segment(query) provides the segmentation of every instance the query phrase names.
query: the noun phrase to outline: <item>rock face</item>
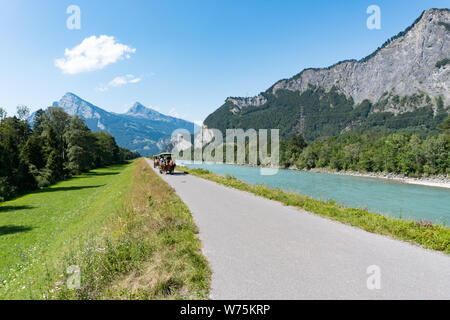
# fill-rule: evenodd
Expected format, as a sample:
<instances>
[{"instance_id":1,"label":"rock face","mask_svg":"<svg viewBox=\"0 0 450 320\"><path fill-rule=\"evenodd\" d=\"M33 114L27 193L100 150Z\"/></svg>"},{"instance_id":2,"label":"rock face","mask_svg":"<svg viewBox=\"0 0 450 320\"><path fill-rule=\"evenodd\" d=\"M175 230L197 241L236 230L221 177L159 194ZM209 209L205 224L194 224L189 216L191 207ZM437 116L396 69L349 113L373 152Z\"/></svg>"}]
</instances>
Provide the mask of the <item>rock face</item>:
<instances>
[{"instance_id":1,"label":"rock face","mask_svg":"<svg viewBox=\"0 0 450 320\"><path fill-rule=\"evenodd\" d=\"M192 133L194 132L196 126L192 123L184 120L168 116L146 107L137 102L124 114L118 114L109 112L90 103L84 100L72 93L67 93L57 102L53 103L53 106L62 108L71 115L77 115L84 119L89 128L93 131L106 131L113 135L120 146L131 150L140 152L143 155L152 155L165 149L170 140L172 132L178 129L185 129Z\"/></svg>"},{"instance_id":2,"label":"rock face","mask_svg":"<svg viewBox=\"0 0 450 320\"><path fill-rule=\"evenodd\" d=\"M438 62L450 57L450 9L431 9L424 12L411 27L392 39L371 55L359 61L353 60L345 61L324 69L307 69L292 78L280 81L273 85L266 93L276 94L280 89L302 92L308 89L311 85L328 90L334 87L338 88L340 92L353 99L356 105L367 99L373 102L378 102L385 93L394 93L399 96L409 96L420 92L424 92L431 97L443 96L445 105L450 105L450 63L440 67L436 67ZM232 103L238 108L230 112L236 113L240 109L250 106L260 106L266 103L265 94L250 98L228 98L227 101Z\"/></svg>"},{"instance_id":3,"label":"rock face","mask_svg":"<svg viewBox=\"0 0 450 320\"><path fill-rule=\"evenodd\" d=\"M106 129L106 128L102 121L107 119L109 115L107 111L95 106L84 100L72 93L66 93L58 102L54 102L53 105L55 107L60 107L64 109L68 114L73 115L77 115L85 120L89 120L88 126L94 131L101 131Z\"/></svg>"},{"instance_id":4,"label":"rock face","mask_svg":"<svg viewBox=\"0 0 450 320\"><path fill-rule=\"evenodd\" d=\"M242 108L248 106L257 106L265 104L267 100L264 96L260 95L257 95L259 96L244 98L234 98L230 97L225 101L230 102L237 106L238 108Z\"/></svg>"}]
</instances>

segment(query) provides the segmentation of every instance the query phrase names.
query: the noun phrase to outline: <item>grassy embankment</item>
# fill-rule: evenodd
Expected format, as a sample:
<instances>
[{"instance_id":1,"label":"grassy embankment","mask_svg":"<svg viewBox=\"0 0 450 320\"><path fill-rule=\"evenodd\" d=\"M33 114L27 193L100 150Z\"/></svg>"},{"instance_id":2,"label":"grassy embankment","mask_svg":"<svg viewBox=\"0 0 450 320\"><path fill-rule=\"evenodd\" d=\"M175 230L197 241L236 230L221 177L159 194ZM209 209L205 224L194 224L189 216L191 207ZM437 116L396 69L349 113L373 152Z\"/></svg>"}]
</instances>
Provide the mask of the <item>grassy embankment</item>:
<instances>
[{"instance_id":1,"label":"grassy embankment","mask_svg":"<svg viewBox=\"0 0 450 320\"><path fill-rule=\"evenodd\" d=\"M0 205L0 299L123 299L138 299L207 298L210 284L210 269L200 249L200 242L196 236L197 231L188 209L168 185L161 180L142 159L131 164L99 169ZM67 266L78 265L81 272L81 288L77 290L67 290L66 281L70 275L66 274Z\"/></svg>"},{"instance_id":2,"label":"grassy embankment","mask_svg":"<svg viewBox=\"0 0 450 320\"><path fill-rule=\"evenodd\" d=\"M406 241L431 249L450 254L450 228L439 225L432 225L399 219L389 218L380 214L372 213L364 209L353 208L349 208L338 205L333 200L329 201L318 200L305 196L294 193L285 192L279 189L270 189L261 185L250 185L229 175L223 177L202 169L192 169L184 167L178 167L178 170L183 170L188 173L196 176L210 180L223 185L241 190L250 192L258 196L281 202L286 205L297 207L316 214L374 233L390 236L394 238Z\"/></svg>"}]
</instances>

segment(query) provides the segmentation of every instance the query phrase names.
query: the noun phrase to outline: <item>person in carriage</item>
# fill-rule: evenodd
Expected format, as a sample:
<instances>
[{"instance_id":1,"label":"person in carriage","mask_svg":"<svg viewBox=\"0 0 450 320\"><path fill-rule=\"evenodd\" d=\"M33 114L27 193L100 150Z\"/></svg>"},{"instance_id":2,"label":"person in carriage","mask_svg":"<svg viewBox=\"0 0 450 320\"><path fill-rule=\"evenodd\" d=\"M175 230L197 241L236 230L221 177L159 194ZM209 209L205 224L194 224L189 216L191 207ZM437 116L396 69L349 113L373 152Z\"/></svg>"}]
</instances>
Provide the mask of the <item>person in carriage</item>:
<instances>
[{"instance_id":1,"label":"person in carriage","mask_svg":"<svg viewBox=\"0 0 450 320\"><path fill-rule=\"evenodd\" d=\"M173 159L171 154L163 154L159 155L154 159L158 159L159 157L159 164L160 170L159 170L161 174L163 173L168 174L166 173L172 174L174 173L176 165L175 161ZM156 164L156 160L155 161Z\"/></svg>"}]
</instances>

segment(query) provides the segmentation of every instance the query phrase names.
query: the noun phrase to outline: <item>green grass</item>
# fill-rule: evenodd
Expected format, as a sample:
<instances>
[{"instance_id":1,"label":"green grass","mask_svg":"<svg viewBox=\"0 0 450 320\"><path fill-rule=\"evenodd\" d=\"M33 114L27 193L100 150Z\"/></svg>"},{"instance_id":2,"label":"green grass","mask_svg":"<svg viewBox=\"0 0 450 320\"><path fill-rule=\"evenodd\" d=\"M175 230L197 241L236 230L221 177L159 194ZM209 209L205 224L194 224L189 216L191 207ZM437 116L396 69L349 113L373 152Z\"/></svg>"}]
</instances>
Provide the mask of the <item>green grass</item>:
<instances>
[{"instance_id":1,"label":"green grass","mask_svg":"<svg viewBox=\"0 0 450 320\"><path fill-rule=\"evenodd\" d=\"M128 189L131 180L132 166L128 165L117 165L106 168L94 170L89 173L59 183L51 187L37 191L14 200L2 203L0 207L0 299L10 298L25 299L41 299L55 276L57 265L66 251L90 233L96 232L111 215L115 213Z\"/></svg>"},{"instance_id":2,"label":"green grass","mask_svg":"<svg viewBox=\"0 0 450 320\"><path fill-rule=\"evenodd\" d=\"M188 209L167 184L151 171L143 159L128 164L99 169L57 184L53 186L1 204L0 209L0 299L145 299L208 298L211 270L201 251L201 244L196 235L197 231ZM68 279L67 266L79 266L81 273L81 289L69 290L66 285Z\"/></svg>"},{"instance_id":3,"label":"green grass","mask_svg":"<svg viewBox=\"0 0 450 320\"><path fill-rule=\"evenodd\" d=\"M119 213L106 227L105 233L92 239L82 249L68 255L66 265L79 265L83 275L81 290L69 290L62 286L55 296L60 299L207 299L209 294L211 271L207 261L201 251L201 243L197 236L198 232L188 208L175 193L173 189L158 176L149 166L145 160L141 159L134 168L130 194ZM59 283L64 283L67 278L63 277Z\"/></svg>"},{"instance_id":4,"label":"green grass","mask_svg":"<svg viewBox=\"0 0 450 320\"><path fill-rule=\"evenodd\" d=\"M450 254L450 229L440 225L431 225L387 217L380 214L372 213L364 209L349 208L338 205L333 201L324 201L314 199L294 193L288 193L278 189L270 189L261 185L250 185L229 175L223 177L202 169L191 169L184 167L178 167L178 169L199 177L207 179L226 186L245 191L250 192L258 196L281 202L286 205L300 208L315 214L357 227L370 232L389 236L406 241L431 249Z\"/></svg>"}]
</instances>

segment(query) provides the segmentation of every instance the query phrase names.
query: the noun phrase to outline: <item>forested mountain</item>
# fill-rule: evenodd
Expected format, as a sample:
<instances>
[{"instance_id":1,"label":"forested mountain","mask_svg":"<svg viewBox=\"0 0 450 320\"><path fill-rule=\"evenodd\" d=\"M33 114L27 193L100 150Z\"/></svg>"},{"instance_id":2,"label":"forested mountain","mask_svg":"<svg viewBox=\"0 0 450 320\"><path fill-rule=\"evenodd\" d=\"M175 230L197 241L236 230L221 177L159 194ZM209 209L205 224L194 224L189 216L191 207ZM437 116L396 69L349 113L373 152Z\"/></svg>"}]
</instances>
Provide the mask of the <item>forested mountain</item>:
<instances>
[{"instance_id":1,"label":"forested mountain","mask_svg":"<svg viewBox=\"0 0 450 320\"><path fill-rule=\"evenodd\" d=\"M449 115L450 94L450 9L431 9L424 12L409 28L390 39L371 55L358 61L348 60L323 69L307 69L292 78L279 81L266 91L255 97L247 98L228 98L223 106L207 117L204 123L207 127L220 129L223 133L228 128L280 128L281 136L286 140L301 135L309 142L323 136L336 136L348 131L365 131L374 127L386 132L406 131L411 132L432 132Z\"/></svg>"},{"instance_id":2,"label":"forested mountain","mask_svg":"<svg viewBox=\"0 0 450 320\"><path fill-rule=\"evenodd\" d=\"M138 152L143 155L152 155L162 150L169 143L172 132L177 129L184 129L194 133L195 125L191 122L165 115L144 106L137 102L126 114L120 114L109 112L90 103L84 100L72 93L67 93L57 102L52 105L55 107L60 107L71 115L77 115L86 121L86 123L92 131L105 131L114 136L119 146Z\"/></svg>"}]
</instances>

